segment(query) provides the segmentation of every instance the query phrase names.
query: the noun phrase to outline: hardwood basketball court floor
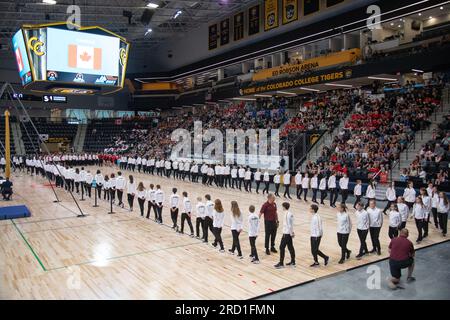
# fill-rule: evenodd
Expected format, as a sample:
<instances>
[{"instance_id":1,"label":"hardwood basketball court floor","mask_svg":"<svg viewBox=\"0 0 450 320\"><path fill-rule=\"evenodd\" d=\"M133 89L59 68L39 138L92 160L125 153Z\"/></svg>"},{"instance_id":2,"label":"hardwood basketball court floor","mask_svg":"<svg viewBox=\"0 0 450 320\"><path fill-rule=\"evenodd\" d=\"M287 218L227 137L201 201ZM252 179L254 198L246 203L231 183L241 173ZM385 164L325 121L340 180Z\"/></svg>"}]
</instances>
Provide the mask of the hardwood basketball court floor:
<instances>
[{"instance_id":1,"label":"hardwood basketball court floor","mask_svg":"<svg viewBox=\"0 0 450 320\"><path fill-rule=\"evenodd\" d=\"M387 218L384 223L380 238L382 246L382 256L371 255L359 260L354 259L359 247L352 207L350 211L353 222L353 229L348 244L353 256L343 265L338 264L340 252L336 236L336 209L321 205L319 210L324 224L324 235L320 249L331 257L329 265L311 268L312 258L310 253L309 230L310 216L308 209L311 203L291 199L291 209L295 216L295 230L296 268L274 269L280 254L264 255L264 229L262 220L257 245L261 265L251 264L248 256L250 252L247 232L247 207L253 204L258 212L265 199L262 195L204 186L135 172L135 182L143 181L147 188L150 183L161 184L167 200L173 187L177 187L179 192L187 191L193 204L197 203L196 198L209 193L213 199L220 198L226 211L225 226L222 232L226 253L222 253L197 239L175 233L170 227L171 221L167 205L163 211L164 226L140 217L136 198L133 212L114 206L116 214L108 215L109 203L99 199L99 207L93 207L94 198L78 202L87 216L83 218L77 217L78 211L69 194L60 189L56 189L61 202L53 203L55 198L47 181L41 177L29 176L24 173L15 173L12 178L15 189L14 199L10 202L0 202L0 206L26 204L32 213L32 217L13 220L0 220L0 299L249 299L295 285L326 277L385 258L388 253ZM244 215L244 230L240 237L244 259L240 259L227 253L232 243L230 224L230 204L231 200L237 200ZM430 235L417 248L424 247L447 240L430 223ZM409 220L407 226L410 231L410 239L415 240L417 233L413 220ZM102 174L116 172L117 168L101 167ZM280 226L275 244L279 245L282 231ZM276 200L279 208L284 199L280 198ZM287 250L285 262L289 261L289 254ZM90 168L91 172L95 172L96 168ZM210 243L214 239L210 233Z\"/></svg>"}]
</instances>

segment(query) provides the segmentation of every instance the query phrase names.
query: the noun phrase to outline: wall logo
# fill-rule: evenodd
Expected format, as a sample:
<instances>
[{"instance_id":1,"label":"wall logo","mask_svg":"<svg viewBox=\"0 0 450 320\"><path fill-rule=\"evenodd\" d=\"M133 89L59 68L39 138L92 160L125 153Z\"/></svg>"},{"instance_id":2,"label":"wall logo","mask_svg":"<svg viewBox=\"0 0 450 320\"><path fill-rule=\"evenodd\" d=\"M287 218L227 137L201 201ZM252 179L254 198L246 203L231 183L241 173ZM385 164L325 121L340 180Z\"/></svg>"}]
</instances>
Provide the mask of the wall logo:
<instances>
[{"instance_id":1,"label":"wall logo","mask_svg":"<svg viewBox=\"0 0 450 320\"><path fill-rule=\"evenodd\" d=\"M45 54L45 52L41 50L44 46L44 42L40 41L37 37L31 37L28 41L28 46L37 56L41 56Z\"/></svg>"},{"instance_id":2,"label":"wall logo","mask_svg":"<svg viewBox=\"0 0 450 320\"><path fill-rule=\"evenodd\" d=\"M120 48L119 54L120 62L121 66L124 66L127 59L127 53L125 48Z\"/></svg>"},{"instance_id":3,"label":"wall logo","mask_svg":"<svg viewBox=\"0 0 450 320\"><path fill-rule=\"evenodd\" d=\"M345 78L351 78L352 76L352 70L349 69L345 71Z\"/></svg>"},{"instance_id":4,"label":"wall logo","mask_svg":"<svg viewBox=\"0 0 450 320\"><path fill-rule=\"evenodd\" d=\"M53 71L48 71L47 74L47 80L52 81L56 81L58 77L58 76L57 72Z\"/></svg>"},{"instance_id":5,"label":"wall logo","mask_svg":"<svg viewBox=\"0 0 450 320\"><path fill-rule=\"evenodd\" d=\"M96 79L95 82L97 84L115 85L117 81L117 78L115 77L102 75L102 76Z\"/></svg>"},{"instance_id":6,"label":"wall logo","mask_svg":"<svg viewBox=\"0 0 450 320\"><path fill-rule=\"evenodd\" d=\"M75 82L83 83L85 82L84 77L82 73L78 73L73 80Z\"/></svg>"}]
</instances>

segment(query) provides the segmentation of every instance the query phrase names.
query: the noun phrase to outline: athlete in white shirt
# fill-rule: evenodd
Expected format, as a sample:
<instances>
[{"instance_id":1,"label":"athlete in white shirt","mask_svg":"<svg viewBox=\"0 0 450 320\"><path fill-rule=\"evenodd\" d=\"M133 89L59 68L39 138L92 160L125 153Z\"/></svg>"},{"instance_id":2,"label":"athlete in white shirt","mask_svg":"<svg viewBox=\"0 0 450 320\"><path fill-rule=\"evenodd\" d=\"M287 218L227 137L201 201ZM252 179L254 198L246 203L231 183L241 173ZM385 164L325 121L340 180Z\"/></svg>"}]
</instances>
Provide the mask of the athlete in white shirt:
<instances>
[{"instance_id":1,"label":"athlete in white shirt","mask_svg":"<svg viewBox=\"0 0 450 320\"><path fill-rule=\"evenodd\" d=\"M312 216L310 226L310 235L311 251L314 261L311 267L319 266L318 255L324 259L324 265L328 264L329 257L326 255L319 249L322 236L323 236L323 229L322 220L318 212L318 205L313 203L310 207L309 211Z\"/></svg>"},{"instance_id":2,"label":"athlete in white shirt","mask_svg":"<svg viewBox=\"0 0 450 320\"><path fill-rule=\"evenodd\" d=\"M353 207L356 209L357 204L361 202L362 194L362 181L357 179L356 184L354 187L353 193L355 198L355 201Z\"/></svg>"},{"instance_id":3,"label":"athlete in white shirt","mask_svg":"<svg viewBox=\"0 0 450 320\"><path fill-rule=\"evenodd\" d=\"M350 258L351 251L347 247L348 239L351 231L352 225L351 220L347 212L345 204L341 203L339 206L339 211L337 214L337 233L338 243L341 249L341 258L338 263L341 264L345 262L345 260Z\"/></svg>"},{"instance_id":4,"label":"athlete in white shirt","mask_svg":"<svg viewBox=\"0 0 450 320\"><path fill-rule=\"evenodd\" d=\"M426 210L421 197L417 197L412 209L412 215L414 216L418 233L418 237L416 241L418 243L419 243L423 240L423 236L424 224L427 223L426 220Z\"/></svg>"},{"instance_id":5,"label":"athlete in white shirt","mask_svg":"<svg viewBox=\"0 0 450 320\"><path fill-rule=\"evenodd\" d=\"M251 257L252 258L251 262L255 264L259 264L259 260L256 247L256 239L258 235L259 231L259 218L257 214L255 212L255 208L252 204L249 208L248 223L248 233L251 250L250 258Z\"/></svg>"},{"instance_id":6,"label":"athlete in white shirt","mask_svg":"<svg viewBox=\"0 0 450 320\"><path fill-rule=\"evenodd\" d=\"M223 242L221 235L222 230L224 225L224 210L221 201L218 199L216 199L214 204L213 219L213 227L215 238L214 242L212 244L213 247L217 247L217 244L219 244L221 253L225 252Z\"/></svg>"},{"instance_id":7,"label":"athlete in white shirt","mask_svg":"<svg viewBox=\"0 0 450 320\"><path fill-rule=\"evenodd\" d=\"M178 231L178 227L177 222L179 210L178 205L179 207L180 198L178 194L177 193L177 188L173 188L172 190L172 194L170 197L169 203L170 209L171 217L173 224L172 229Z\"/></svg>"},{"instance_id":8,"label":"athlete in white shirt","mask_svg":"<svg viewBox=\"0 0 450 320\"><path fill-rule=\"evenodd\" d=\"M259 194L259 189L261 181L261 178L262 174L259 168L258 168L256 172L254 174L254 178L256 186L256 193Z\"/></svg>"},{"instance_id":9,"label":"athlete in white shirt","mask_svg":"<svg viewBox=\"0 0 450 320\"><path fill-rule=\"evenodd\" d=\"M186 219L188 221L187 222L190 228L191 233L190 236L194 238L194 231L193 226L191 221L192 205L191 201L188 197L188 193L183 191L182 195L183 195L182 209L181 224L181 228L180 233L183 234L184 232L184 223Z\"/></svg>"},{"instance_id":10,"label":"athlete in white shirt","mask_svg":"<svg viewBox=\"0 0 450 320\"><path fill-rule=\"evenodd\" d=\"M280 183L281 177L279 172L277 172L274 177L273 180L275 187L275 196L280 197L279 192Z\"/></svg>"},{"instance_id":11,"label":"athlete in white shirt","mask_svg":"<svg viewBox=\"0 0 450 320\"><path fill-rule=\"evenodd\" d=\"M123 193L126 186L126 181L121 172L120 171L116 174L118 175L116 179L116 186L117 196L119 201L118 205L123 208L124 206L122 199L123 201Z\"/></svg>"},{"instance_id":12,"label":"athlete in white shirt","mask_svg":"<svg viewBox=\"0 0 450 320\"><path fill-rule=\"evenodd\" d=\"M157 215L156 219L155 219L157 223L161 224L163 223L162 218L162 214L164 198L164 193L161 189L160 185L157 185L156 188L155 195L155 199L157 211Z\"/></svg>"},{"instance_id":13,"label":"athlete in white shirt","mask_svg":"<svg viewBox=\"0 0 450 320\"><path fill-rule=\"evenodd\" d=\"M446 195L444 192L439 192L439 197L437 205L437 210L439 221L439 225L441 229L443 237L444 236L445 237L447 233L447 229L448 215L450 205Z\"/></svg>"},{"instance_id":14,"label":"athlete in white shirt","mask_svg":"<svg viewBox=\"0 0 450 320\"><path fill-rule=\"evenodd\" d=\"M229 249L230 254L234 255L234 251L237 250L238 254L237 257L241 259L243 258L240 244L239 240L239 236L243 228L243 219L242 214L236 201L232 201L231 204L231 226L230 228L232 233L233 243L231 249Z\"/></svg>"},{"instance_id":15,"label":"athlete in white shirt","mask_svg":"<svg viewBox=\"0 0 450 320\"><path fill-rule=\"evenodd\" d=\"M369 215L365 209L364 211L364 205L360 202L359 201L356 205L356 210L355 214L357 219L357 232L360 242L360 247L358 255L355 258L360 259L365 255L369 253L369 251L367 247L366 240L369 230L370 224L370 220Z\"/></svg>"},{"instance_id":16,"label":"athlete in white shirt","mask_svg":"<svg viewBox=\"0 0 450 320\"><path fill-rule=\"evenodd\" d=\"M133 211L134 200L136 193L136 186L134 182L134 177L131 175L129 175L129 181L127 185L127 200L129 205L130 211Z\"/></svg>"},{"instance_id":17,"label":"athlete in white shirt","mask_svg":"<svg viewBox=\"0 0 450 320\"><path fill-rule=\"evenodd\" d=\"M284 191L285 189L283 197L286 198L292 199L290 195L290 189L291 179L291 175L289 171L290 170L286 170L285 175L284 173L283 177Z\"/></svg>"},{"instance_id":18,"label":"athlete in white shirt","mask_svg":"<svg viewBox=\"0 0 450 320\"><path fill-rule=\"evenodd\" d=\"M212 231L211 232L214 236L213 225L214 205L215 204L211 201L211 197L208 193L205 196L206 203L205 201L205 206L206 210L205 213L205 217L203 233L203 242L207 244L208 242L208 231Z\"/></svg>"},{"instance_id":19,"label":"athlete in white shirt","mask_svg":"<svg viewBox=\"0 0 450 320\"><path fill-rule=\"evenodd\" d=\"M345 174L339 179L339 187L341 195L341 202L345 204L348 197L348 189L349 179L347 175L347 174L343 173Z\"/></svg>"},{"instance_id":20,"label":"athlete in white shirt","mask_svg":"<svg viewBox=\"0 0 450 320\"><path fill-rule=\"evenodd\" d=\"M382 210L376 207L376 201L372 199L369 202L369 207L365 209L369 215L370 226L369 230L373 248L369 253L377 253L377 255L381 255L381 245L379 240L379 236L380 232L383 222L383 215Z\"/></svg>"},{"instance_id":21,"label":"athlete in white shirt","mask_svg":"<svg viewBox=\"0 0 450 320\"><path fill-rule=\"evenodd\" d=\"M196 238L199 239L204 239L204 226L206 214L206 207L205 203L202 202L202 198L198 196L197 200L196 211ZM200 227L202 230L203 235L201 238L200 235Z\"/></svg>"},{"instance_id":22,"label":"athlete in white shirt","mask_svg":"<svg viewBox=\"0 0 450 320\"><path fill-rule=\"evenodd\" d=\"M383 212L385 215L388 210L391 210L391 205L396 203L397 199L395 187L395 183L393 181L390 186L386 189L386 196L387 202L386 206L383 211Z\"/></svg>"}]
</instances>

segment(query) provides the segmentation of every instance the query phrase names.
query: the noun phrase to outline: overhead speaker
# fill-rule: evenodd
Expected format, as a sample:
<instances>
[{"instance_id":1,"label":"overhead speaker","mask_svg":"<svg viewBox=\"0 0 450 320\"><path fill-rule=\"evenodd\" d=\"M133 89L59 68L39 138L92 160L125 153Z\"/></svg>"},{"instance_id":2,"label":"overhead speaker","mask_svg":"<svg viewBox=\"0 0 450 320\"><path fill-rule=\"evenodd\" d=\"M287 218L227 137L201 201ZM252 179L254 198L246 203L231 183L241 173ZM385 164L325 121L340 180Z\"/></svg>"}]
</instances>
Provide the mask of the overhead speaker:
<instances>
[{"instance_id":1,"label":"overhead speaker","mask_svg":"<svg viewBox=\"0 0 450 320\"><path fill-rule=\"evenodd\" d=\"M149 24L151 20L154 13L154 11L153 10L145 9L140 19L142 24L147 25Z\"/></svg>"}]
</instances>

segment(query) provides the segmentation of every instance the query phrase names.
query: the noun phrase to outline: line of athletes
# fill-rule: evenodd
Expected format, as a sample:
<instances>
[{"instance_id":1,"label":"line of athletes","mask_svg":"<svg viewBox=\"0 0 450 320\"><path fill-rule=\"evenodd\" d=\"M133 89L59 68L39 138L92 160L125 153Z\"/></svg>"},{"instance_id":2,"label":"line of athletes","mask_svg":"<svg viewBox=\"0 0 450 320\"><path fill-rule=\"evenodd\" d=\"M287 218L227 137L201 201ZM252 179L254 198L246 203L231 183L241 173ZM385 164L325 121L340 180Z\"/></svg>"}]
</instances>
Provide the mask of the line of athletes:
<instances>
[{"instance_id":1,"label":"line of athletes","mask_svg":"<svg viewBox=\"0 0 450 320\"><path fill-rule=\"evenodd\" d=\"M372 253L381 254L379 235L383 222L383 212L389 216L389 228L388 234L391 239L397 236L399 230L405 228L408 217L414 218L418 232L418 243L428 236L428 225L430 221L430 213L433 213L436 227L446 236L449 202L444 192L435 194L436 188L431 186L432 197L425 188L420 189L420 195L416 197L411 183L405 192L410 200L409 192L414 192L414 200L411 205L403 197L390 201L384 210L377 208L375 199L369 199L365 209L361 201L355 203L358 235L361 245L357 258L359 259L366 254ZM162 212L165 200L165 196L159 185L150 184L147 190L142 182L136 184L131 174L127 181L120 171L104 177L98 169L95 175L83 169L64 167L60 165L44 164L43 168L37 168L37 172L56 182L56 186L72 192L85 193L91 198L92 183L95 179L95 191L101 199L103 191L103 199L115 203L117 195L118 206L124 207L123 196L126 191L129 210L133 210L134 199L137 198L141 216L144 217L146 202L147 206L146 218L150 218L151 211L154 211L155 221L162 224ZM205 195L205 203L200 196L194 209L186 191L182 193L182 200L177 193L177 189L173 187L169 202L170 212L173 224L171 228L183 234L186 221L193 237L194 231L191 218L194 213L196 217L196 236L208 244L208 229L214 236L213 247L220 245L220 251L225 252L221 234L224 223L224 211L220 198L212 202L210 195ZM276 231L279 223L275 200L275 196L269 193L267 202L263 205L258 217L255 213L255 207L250 205L249 212L248 230L250 241L252 262L259 263L255 243L259 228L259 218L264 215L266 254L276 253L275 244ZM295 265L295 252L292 240L294 236L294 216L288 202L283 202L283 235L280 247L280 261L276 267L284 267L284 251L287 246L291 255L290 265ZM340 264L350 257L350 252L347 248L348 238L352 228L352 223L345 203L339 203L337 215L337 229L338 243L341 248ZM314 259L313 267L319 264L316 256L322 256L326 265L329 258L318 249L323 233L322 222L318 213L318 205L312 204L309 211L314 215L311 224L311 249ZM233 245L229 252L238 251L238 257L242 258L239 240L243 225L242 215L237 202L233 201L231 205L231 229L233 237ZM369 252L365 241L370 232L373 249ZM181 227L178 226L178 214L181 206ZM53 173L56 167L59 174ZM200 229L204 233L200 237Z\"/></svg>"}]
</instances>

